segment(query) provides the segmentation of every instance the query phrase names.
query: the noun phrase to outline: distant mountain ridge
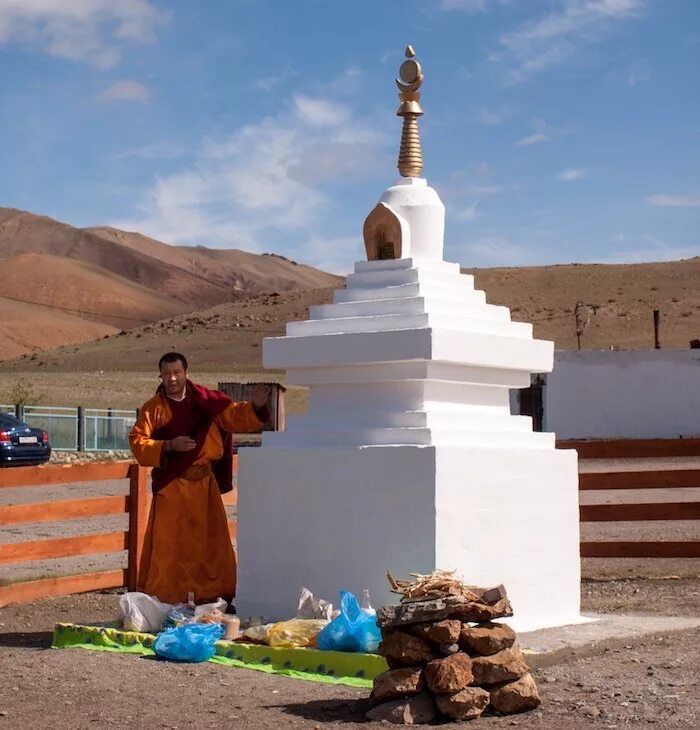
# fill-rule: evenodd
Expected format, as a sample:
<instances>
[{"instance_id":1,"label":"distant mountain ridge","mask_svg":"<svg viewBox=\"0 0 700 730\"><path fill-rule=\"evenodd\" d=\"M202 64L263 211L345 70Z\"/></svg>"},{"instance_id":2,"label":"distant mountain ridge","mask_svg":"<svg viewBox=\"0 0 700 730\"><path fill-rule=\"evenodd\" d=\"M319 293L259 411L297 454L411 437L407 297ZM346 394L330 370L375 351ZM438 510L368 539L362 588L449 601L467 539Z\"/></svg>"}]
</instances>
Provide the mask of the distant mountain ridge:
<instances>
[{"instance_id":1,"label":"distant mountain ridge","mask_svg":"<svg viewBox=\"0 0 700 730\"><path fill-rule=\"evenodd\" d=\"M278 256L254 254L242 251L172 246L140 234L107 227L79 229L45 216L10 208L0 208L0 298L24 305L22 317L15 323L12 337L0 321L0 360L38 349L48 349L93 338L96 334L95 322L105 325L105 334L117 328L123 329L258 294L335 286L343 279ZM50 336L51 328L42 326L45 321L53 321L62 314L70 316L70 337L62 340L64 330L57 328L55 337ZM91 322L82 336L80 331L79 320ZM22 329L22 321L26 322L25 331L18 341L17 328Z\"/></svg>"},{"instance_id":2,"label":"distant mountain ridge","mask_svg":"<svg viewBox=\"0 0 700 730\"><path fill-rule=\"evenodd\" d=\"M0 372L119 369L139 369L163 351L180 348L194 354L201 367L220 372L234 366L261 367L261 338L282 333L287 321L307 318L309 305L329 302L344 279L292 262L276 254L258 255L240 251L171 246L139 234L109 228L75 229L55 221L19 211L0 209L0 360L4 360ZM700 257L679 261L632 264L569 264L556 266L462 269L475 275L477 288L485 290L488 302L509 306L513 320L533 322L535 337L554 340L558 349L574 349L577 345L574 311L578 301L595 307L580 342L583 349L642 349L654 347L652 310L661 310L661 346L687 348L690 340L700 338ZM39 350L52 350L34 358L20 356Z\"/></svg>"}]
</instances>

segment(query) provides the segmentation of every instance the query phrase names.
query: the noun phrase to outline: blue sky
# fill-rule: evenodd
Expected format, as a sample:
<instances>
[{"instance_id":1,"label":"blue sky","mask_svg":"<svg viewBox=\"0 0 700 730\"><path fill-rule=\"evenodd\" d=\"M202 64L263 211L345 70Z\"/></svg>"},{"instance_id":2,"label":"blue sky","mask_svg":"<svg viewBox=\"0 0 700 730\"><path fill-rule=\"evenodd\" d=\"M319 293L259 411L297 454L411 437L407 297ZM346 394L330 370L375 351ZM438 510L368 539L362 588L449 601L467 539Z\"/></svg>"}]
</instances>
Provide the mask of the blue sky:
<instances>
[{"instance_id":1,"label":"blue sky","mask_svg":"<svg viewBox=\"0 0 700 730\"><path fill-rule=\"evenodd\" d=\"M0 0L0 205L46 214L77 226L109 224L146 233L167 242L274 252L342 273L363 256L362 221L394 179L401 123L394 80L407 42L413 45L424 69L422 134L425 174L447 205L445 258L470 266L666 260L700 255L700 1L694 0L285 0Z\"/></svg>"}]
</instances>

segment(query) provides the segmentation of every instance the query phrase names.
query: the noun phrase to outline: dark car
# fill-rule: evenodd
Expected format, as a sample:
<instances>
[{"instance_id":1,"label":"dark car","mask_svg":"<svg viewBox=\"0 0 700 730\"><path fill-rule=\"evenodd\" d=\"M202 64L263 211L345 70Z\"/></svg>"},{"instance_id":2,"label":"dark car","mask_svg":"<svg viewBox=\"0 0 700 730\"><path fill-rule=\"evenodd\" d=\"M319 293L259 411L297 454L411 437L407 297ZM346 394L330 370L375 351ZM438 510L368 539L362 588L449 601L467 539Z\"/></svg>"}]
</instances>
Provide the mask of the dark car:
<instances>
[{"instance_id":1,"label":"dark car","mask_svg":"<svg viewBox=\"0 0 700 730\"><path fill-rule=\"evenodd\" d=\"M0 413L0 467L18 465L34 465L43 463L49 460L51 452L48 435L45 431L30 426L11 415Z\"/></svg>"}]
</instances>

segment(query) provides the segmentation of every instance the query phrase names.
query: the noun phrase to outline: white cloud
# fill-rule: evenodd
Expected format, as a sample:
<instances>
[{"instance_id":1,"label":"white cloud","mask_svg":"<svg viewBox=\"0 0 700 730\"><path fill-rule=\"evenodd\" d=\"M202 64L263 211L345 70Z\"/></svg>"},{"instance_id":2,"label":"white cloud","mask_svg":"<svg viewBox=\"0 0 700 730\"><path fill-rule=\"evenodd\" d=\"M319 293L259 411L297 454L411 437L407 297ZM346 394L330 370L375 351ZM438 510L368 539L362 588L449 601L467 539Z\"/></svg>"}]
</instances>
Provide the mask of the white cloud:
<instances>
[{"instance_id":1,"label":"white cloud","mask_svg":"<svg viewBox=\"0 0 700 730\"><path fill-rule=\"evenodd\" d=\"M493 59L505 61L509 65L512 80L520 81L560 64L576 53L581 45L599 42L618 23L638 16L647 0L556 0L556 8L538 19L525 23L515 30L501 36L500 41L501 50L493 55Z\"/></svg>"},{"instance_id":2,"label":"white cloud","mask_svg":"<svg viewBox=\"0 0 700 730\"><path fill-rule=\"evenodd\" d=\"M320 127L336 127L342 124L344 120L348 117L349 111L346 107L331 100L318 98L313 98L299 94L296 94L293 100L294 102L295 112L299 118L313 126Z\"/></svg>"},{"instance_id":3,"label":"white cloud","mask_svg":"<svg viewBox=\"0 0 700 730\"><path fill-rule=\"evenodd\" d=\"M39 48L49 55L88 62L100 69L109 68L117 63L121 56L121 48L125 41L142 42L153 42L155 30L166 16L148 0L0 0L0 45L10 42L16 42Z\"/></svg>"},{"instance_id":4,"label":"white cloud","mask_svg":"<svg viewBox=\"0 0 700 730\"><path fill-rule=\"evenodd\" d=\"M532 253L530 249L514 242L507 237L499 236L484 236L477 239L466 247L469 252L479 258L481 265L510 266L529 264L532 260Z\"/></svg>"},{"instance_id":5,"label":"white cloud","mask_svg":"<svg viewBox=\"0 0 700 730\"><path fill-rule=\"evenodd\" d=\"M589 176L589 171L585 168L569 168L564 170L557 175L557 180L563 182L571 182L583 179Z\"/></svg>"},{"instance_id":6,"label":"white cloud","mask_svg":"<svg viewBox=\"0 0 700 730\"><path fill-rule=\"evenodd\" d=\"M174 160L180 158L184 158L188 152L183 145L170 141L161 140L159 142L138 147L126 148L111 155L111 159L119 161L131 159L150 160Z\"/></svg>"},{"instance_id":7,"label":"white cloud","mask_svg":"<svg viewBox=\"0 0 700 730\"><path fill-rule=\"evenodd\" d=\"M522 138L516 142L516 146L529 146L537 144L542 143L550 139L549 135L543 132L537 132Z\"/></svg>"},{"instance_id":8,"label":"white cloud","mask_svg":"<svg viewBox=\"0 0 700 730\"><path fill-rule=\"evenodd\" d=\"M615 252L601 262L606 263L637 263L671 261L691 258L700 256L700 243L688 245L670 245L652 235L647 235L644 239L644 245L635 249L631 249Z\"/></svg>"},{"instance_id":9,"label":"white cloud","mask_svg":"<svg viewBox=\"0 0 700 730\"><path fill-rule=\"evenodd\" d=\"M471 13L480 13L489 11L510 4L511 0L441 0L440 7L444 10L459 10Z\"/></svg>"},{"instance_id":10,"label":"white cloud","mask_svg":"<svg viewBox=\"0 0 700 730\"><path fill-rule=\"evenodd\" d=\"M352 263L365 258L365 248L363 239L360 234L353 235L328 237L313 233L303 244L303 250L306 261L312 261L313 265L322 270L333 274L344 275L352 272Z\"/></svg>"},{"instance_id":11,"label":"white cloud","mask_svg":"<svg viewBox=\"0 0 700 730\"><path fill-rule=\"evenodd\" d=\"M394 137L388 138L361 119L355 119L351 109L339 105L331 98L296 95L280 114L233 130L228 134L202 140L190 164L173 174L161 176L143 195L136 215L128 220L112 222L115 227L137 230L158 239L175 243L201 244L225 248L237 247L259 252L274 250L301 261L338 270L357 258L358 251L347 247L336 253L328 250L328 233L337 234L338 213L327 193L328 184L362 180L391 167ZM316 245L314 241L326 241L326 246ZM290 104L296 114L288 114Z\"/></svg>"},{"instance_id":12,"label":"white cloud","mask_svg":"<svg viewBox=\"0 0 700 730\"><path fill-rule=\"evenodd\" d=\"M485 161L474 163L467 171L455 173L444 183L437 186L441 197L446 206L446 214L451 220L463 223L471 223L485 216L489 209L488 201L497 197L518 191L521 186L517 183L500 183L494 180L491 165Z\"/></svg>"},{"instance_id":13,"label":"white cloud","mask_svg":"<svg viewBox=\"0 0 700 730\"><path fill-rule=\"evenodd\" d=\"M480 201L476 200L474 202L460 209L456 209L451 216L456 220L464 222L474 222L477 217L477 211Z\"/></svg>"},{"instance_id":14,"label":"white cloud","mask_svg":"<svg viewBox=\"0 0 700 730\"><path fill-rule=\"evenodd\" d=\"M498 126L502 124L512 117L514 113L508 106L502 106L496 109L481 107L477 110L477 118L480 123L486 126Z\"/></svg>"},{"instance_id":15,"label":"white cloud","mask_svg":"<svg viewBox=\"0 0 700 730\"><path fill-rule=\"evenodd\" d=\"M504 187L501 185L474 185L468 186L465 190L468 194L473 195L487 196L496 195L504 192Z\"/></svg>"},{"instance_id":16,"label":"white cloud","mask_svg":"<svg viewBox=\"0 0 700 730\"><path fill-rule=\"evenodd\" d=\"M298 74L289 66L278 74L259 78L254 82L253 86L260 91L269 92L279 85Z\"/></svg>"},{"instance_id":17,"label":"white cloud","mask_svg":"<svg viewBox=\"0 0 700 730\"><path fill-rule=\"evenodd\" d=\"M700 196L676 195L657 194L647 197L647 202L654 205L668 207L700 207Z\"/></svg>"},{"instance_id":18,"label":"white cloud","mask_svg":"<svg viewBox=\"0 0 700 730\"><path fill-rule=\"evenodd\" d=\"M633 70L628 73L627 79L627 85L630 87L634 87L641 83L650 79L650 74L647 72L642 72Z\"/></svg>"},{"instance_id":19,"label":"white cloud","mask_svg":"<svg viewBox=\"0 0 700 730\"><path fill-rule=\"evenodd\" d=\"M147 87L137 81L131 80L121 80L109 86L98 95L98 98L105 101L130 101L145 102L149 100L151 95Z\"/></svg>"}]
</instances>

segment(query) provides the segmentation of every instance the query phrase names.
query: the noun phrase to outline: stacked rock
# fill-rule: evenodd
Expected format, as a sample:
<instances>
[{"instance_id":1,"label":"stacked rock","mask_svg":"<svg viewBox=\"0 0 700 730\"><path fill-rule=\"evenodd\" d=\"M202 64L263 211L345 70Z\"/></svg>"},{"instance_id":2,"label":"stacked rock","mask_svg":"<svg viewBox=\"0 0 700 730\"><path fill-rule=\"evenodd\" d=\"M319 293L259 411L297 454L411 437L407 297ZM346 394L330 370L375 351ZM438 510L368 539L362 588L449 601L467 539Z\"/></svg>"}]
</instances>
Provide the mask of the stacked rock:
<instances>
[{"instance_id":1,"label":"stacked rock","mask_svg":"<svg viewBox=\"0 0 700 730\"><path fill-rule=\"evenodd\" d=\"M472 601L456 596L414 601L380 608L376 614L383 638L378 652L386 658L390 670L375 678L372 696L374 706L367 714L367 719L401 724L428 723L440 717L447 721L463 721L477 718L483 713L510 714L532 709L540 704L538 689L518 645L514 631L509 626L492 620L514 615L503 590L490 605L486 600Z\"/></svg>"}]
</instances>

